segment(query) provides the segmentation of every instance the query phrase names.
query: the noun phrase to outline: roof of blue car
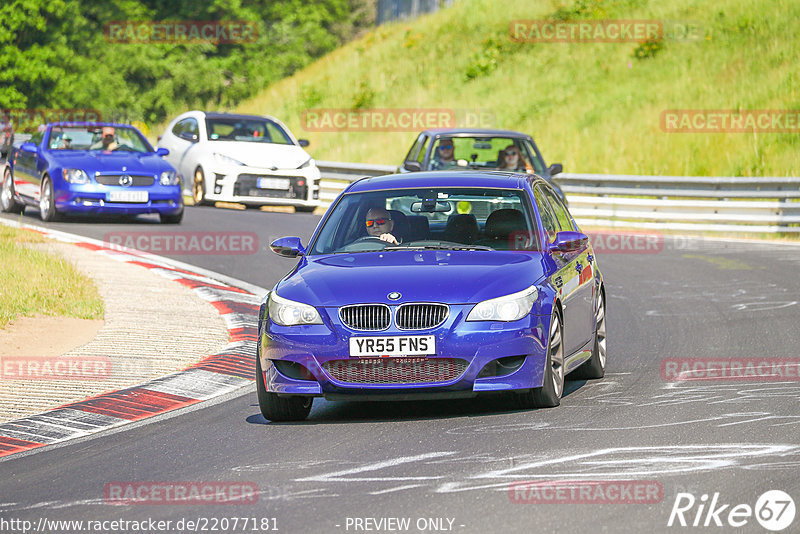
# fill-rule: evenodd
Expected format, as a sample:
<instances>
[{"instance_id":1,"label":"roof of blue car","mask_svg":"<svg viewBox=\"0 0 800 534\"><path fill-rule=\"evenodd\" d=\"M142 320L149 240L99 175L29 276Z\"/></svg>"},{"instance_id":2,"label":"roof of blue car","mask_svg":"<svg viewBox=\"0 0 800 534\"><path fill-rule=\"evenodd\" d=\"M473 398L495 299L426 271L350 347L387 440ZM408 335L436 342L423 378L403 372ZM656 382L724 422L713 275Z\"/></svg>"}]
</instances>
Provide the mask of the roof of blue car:
<instances>
[{"instance_id":1,"label":"roof of blue car","mask_svg":"<svg viewBox=\"0 0 800 534\"><path fill-rule=\"evenodd\" d=\"M510 172L496 171L466 171L442 171L420 172L379 176L361 179L352 185L348 192L359 192L402 188L453 187L472 187L509 188L520 189L523 183L531 175Z\"/></svg>"},{"instance_id":2,"label":"roof of blue car","mask_svg":"<svg viewBox=\"0 0 800 534\"><path fill-rule=\"evenodd\" d=\"M517 131L498 129L472 128L461 127L463 128L434 128L425 130L422 132L430 136L450 135L455 136L467 136L472 135L480 137L487 137L491 136L502 137L531 137L527 134Z\"/></svg>"}]
</instances>

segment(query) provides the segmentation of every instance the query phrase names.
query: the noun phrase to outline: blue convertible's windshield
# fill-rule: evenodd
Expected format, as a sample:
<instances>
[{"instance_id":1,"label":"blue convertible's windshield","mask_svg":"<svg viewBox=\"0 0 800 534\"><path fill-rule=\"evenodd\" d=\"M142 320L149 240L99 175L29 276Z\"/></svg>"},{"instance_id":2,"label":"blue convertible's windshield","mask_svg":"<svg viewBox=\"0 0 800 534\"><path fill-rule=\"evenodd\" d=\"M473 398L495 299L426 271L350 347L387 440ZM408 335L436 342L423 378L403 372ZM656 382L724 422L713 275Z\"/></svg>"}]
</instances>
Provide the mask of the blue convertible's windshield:
<instances>
[{"instance_id":1,"label":"blue convertible's windshield","mask_svg":"<svg viewBox=\"0 0 800 534\"><path fill-rule=\"evenodd\" d=\"M309 254L347 253L422 248L472 250L540 250L535 230L536 226L523 191L514 189L478 188L426 188L422 189L403 189L347 194L336 205L310 249Z\"/></svg>"},{"instance_id":2,"label":"blue convertible's windshield","mask_svg":"<svg viewBox=\"0 0 800 534\"><path fill-rule=\"evenodd\" d=\"M47 146L51 150L65 150L69 151L82 150L142 152L152 152L151 148L135 129L126 127L94 126L54 126L51 131Z\"/></svg>"}]
</instances>

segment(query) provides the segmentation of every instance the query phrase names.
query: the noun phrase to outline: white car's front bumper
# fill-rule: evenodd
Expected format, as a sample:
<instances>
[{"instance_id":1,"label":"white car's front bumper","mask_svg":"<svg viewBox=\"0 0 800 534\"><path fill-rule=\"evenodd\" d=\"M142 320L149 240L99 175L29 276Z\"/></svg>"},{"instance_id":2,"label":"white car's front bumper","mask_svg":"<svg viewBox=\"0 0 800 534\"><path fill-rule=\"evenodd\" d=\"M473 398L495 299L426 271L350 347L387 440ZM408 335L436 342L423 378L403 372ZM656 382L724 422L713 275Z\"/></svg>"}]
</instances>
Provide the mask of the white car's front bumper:
<instances>
[{"instance_id":1,"label":"white car's front bumper","mask_svg":"<svg viewBox=\"0 0 800 534\"><path fill-rule=\"evenodd\" d=\"M253 205L272 205L315 206L319 205L319 191L320 171L315 165L302 169L273 169L234 165L214 164L207 166L203 166L205 182L206 199L210 201L220 201L242 203Z\"/></svg>"}]
</instances>

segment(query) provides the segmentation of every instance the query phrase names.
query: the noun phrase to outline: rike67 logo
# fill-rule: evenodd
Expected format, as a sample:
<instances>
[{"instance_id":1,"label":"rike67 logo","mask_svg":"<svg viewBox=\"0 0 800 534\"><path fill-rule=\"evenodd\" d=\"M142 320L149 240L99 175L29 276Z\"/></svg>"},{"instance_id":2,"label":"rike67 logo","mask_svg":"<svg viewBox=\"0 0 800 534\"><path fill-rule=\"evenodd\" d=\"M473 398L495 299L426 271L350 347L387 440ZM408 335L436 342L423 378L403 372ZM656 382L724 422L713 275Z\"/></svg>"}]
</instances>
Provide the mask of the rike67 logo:
<instances>
[{"instance_id":1,"label":"rike67 logo","mask_svg":"<svg viewBox=\"0 0 800 534\"><path fill-rule=\"evenodd\" d=\"M696 527L743 527L754 517L763 528L775 532L784 530L793 523L796 511L795 504L791 496L780 490L768 490L757 499L754 508L747 504L732 505L721 500L719 492L715 492L709 502L709 494L704 494L698 499L691 493L680 492L676 496L668 521L667 526Z\"/></svg>"}]
</instances>

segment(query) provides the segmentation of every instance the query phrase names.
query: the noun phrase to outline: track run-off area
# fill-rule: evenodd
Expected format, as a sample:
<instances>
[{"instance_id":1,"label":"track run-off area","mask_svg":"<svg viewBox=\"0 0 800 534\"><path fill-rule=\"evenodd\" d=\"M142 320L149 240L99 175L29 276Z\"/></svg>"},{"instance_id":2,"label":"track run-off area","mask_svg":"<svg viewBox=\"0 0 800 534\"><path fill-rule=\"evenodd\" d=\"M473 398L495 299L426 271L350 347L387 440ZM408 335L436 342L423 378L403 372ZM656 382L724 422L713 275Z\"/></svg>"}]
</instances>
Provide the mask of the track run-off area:
<instances>
[{"instance_id":1,"label":"track run-off area","mask_svg":"<svg viewBox=\"0 0 800 534\"><path fill-rule=\"evenodd\" d=\"M720 531L762 532L767 511L790 513L773 500L758 499L771 489L800 497L800 383L796 366L800 334L800 245L659 235L659 246L606 247L596 251L607 289L608 365L604 380L568 381L560 408L519 411L507 396L416 402L329 402L317 398L307 422L271 424L260 415L254 384L213 400L96 435L0 459L0 519L8 521L2 532L22 532L21 523L48 532L92 531L90 522L146 521L143 532L219 531L340 532L563 532ZM271 254L268 244L278 236L299 235L306 244L320 217L309 214L187 207L183 225L165 226L146 216L133 221L79 219L44 225L32 209L14 220L109 242L131 235L159 254L268 289L293 267L294 261ZM116 499L114 491L140 484L171 484L191 488L209 485L251 495L234 503L217 500L211 504L137 503ZM669 365L689 360L740 362L749 358L771 363L770 376L741 373L734 379L709 369L704 380L676 380ZM174 236L227 235L212 249L174 249ZM53 521L84 521L57 530ZM784 530L797 532L800 517ZM551 491L554 481L563 492Z\"/></svg>"}]
</instances>

